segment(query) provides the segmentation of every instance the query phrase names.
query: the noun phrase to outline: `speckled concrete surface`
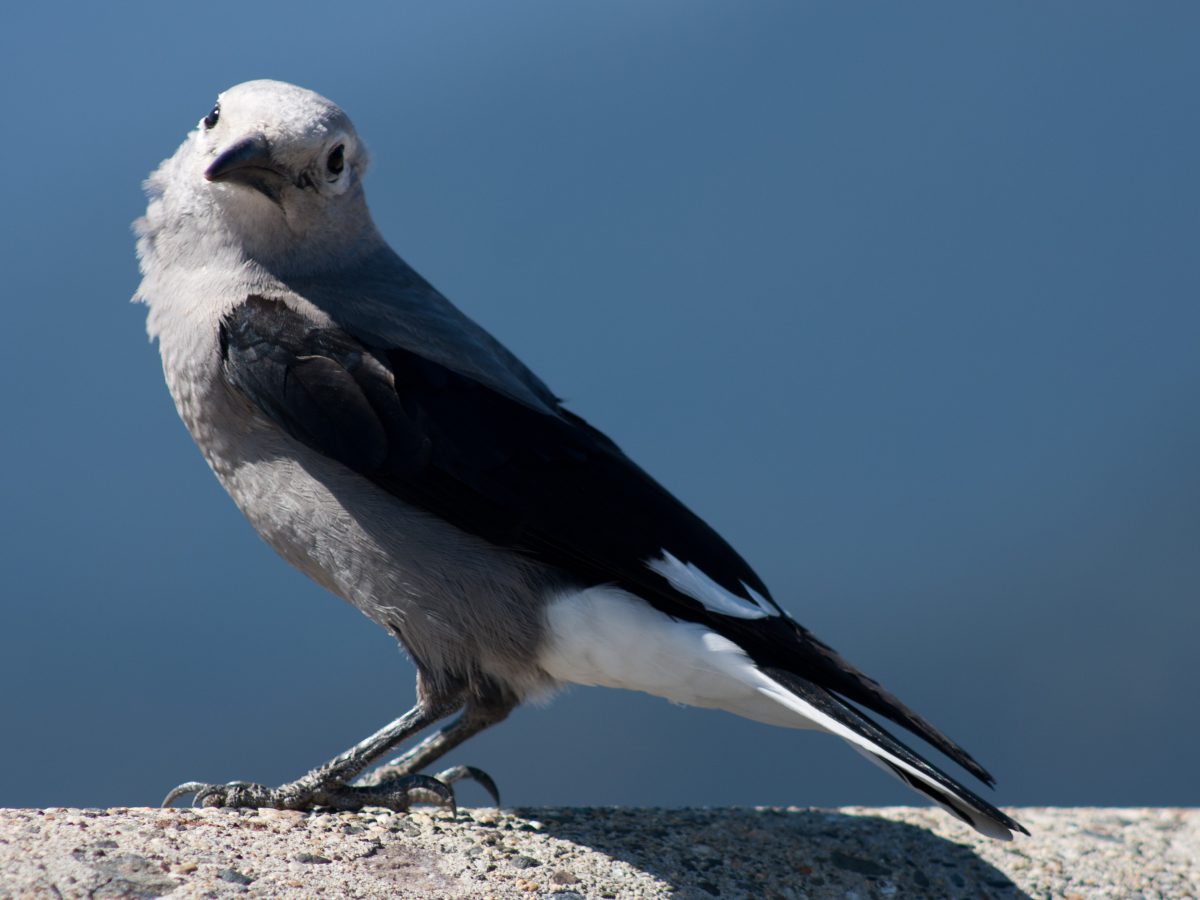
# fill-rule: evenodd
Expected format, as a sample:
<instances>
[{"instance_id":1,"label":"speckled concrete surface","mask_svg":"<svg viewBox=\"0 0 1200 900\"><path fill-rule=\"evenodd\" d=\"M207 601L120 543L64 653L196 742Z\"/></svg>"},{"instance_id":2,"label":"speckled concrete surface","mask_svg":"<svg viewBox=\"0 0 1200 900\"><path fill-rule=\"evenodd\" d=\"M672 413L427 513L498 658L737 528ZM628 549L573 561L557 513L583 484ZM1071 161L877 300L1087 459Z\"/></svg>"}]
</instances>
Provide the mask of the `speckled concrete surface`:
<instances>
[{"instance_id":1,"label":"speckled concrete surface","mask_svg":"<svg viewBox=\"0 0 1200 900\"><path fill-rule=\"evenodd\" d=\"M527 898L757 898L866 900L870 898L1196 898L1200 876L1200 809L1011 809L1034 834L1007 844L987 841L938 811L911 808L650 810L545 808L508 811L464 809L455 822L439 812L328 814L258 811L125 809L0 810L0 897L172 897Z\"/></svg>"}]
</instances>

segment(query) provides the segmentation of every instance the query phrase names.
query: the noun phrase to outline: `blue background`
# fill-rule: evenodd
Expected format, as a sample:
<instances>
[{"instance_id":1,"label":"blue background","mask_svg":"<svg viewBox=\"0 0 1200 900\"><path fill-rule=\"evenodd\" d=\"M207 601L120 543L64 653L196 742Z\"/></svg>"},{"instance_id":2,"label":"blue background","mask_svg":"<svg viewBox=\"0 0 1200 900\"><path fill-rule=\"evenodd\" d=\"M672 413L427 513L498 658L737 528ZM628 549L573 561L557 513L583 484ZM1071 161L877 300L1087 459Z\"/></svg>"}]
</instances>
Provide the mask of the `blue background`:
<instances>
[{"instance_id":1,"label":"blue background","mask_svg":"<svg viewBox=\"0 0 1200 900\"><path fill-rule=\"evenodd\" d=\"M19 5L5 14L0 60L5 395L0 452L0 805L151 805L181 779L286 781L333 755L411 705L413 672L388 635L287 567L255 536L207 470L176 416L132 294L138 281L129 224L145 207L139 184L232 83L263 76L293 81L330 96L350 112L375 156L367 188L380 229L414 265L730 539L803 622L951 734L997 773L1002 804L1200 804L1196 772L1200 548L1200 166L1198 6L1184 3L689 3L362 3ZM489 768L515 804L905 803L919 799L831 738L776 729L629 693L575 688L549 706L525 708L451 757Z\"/></svg>"}]
</instances>

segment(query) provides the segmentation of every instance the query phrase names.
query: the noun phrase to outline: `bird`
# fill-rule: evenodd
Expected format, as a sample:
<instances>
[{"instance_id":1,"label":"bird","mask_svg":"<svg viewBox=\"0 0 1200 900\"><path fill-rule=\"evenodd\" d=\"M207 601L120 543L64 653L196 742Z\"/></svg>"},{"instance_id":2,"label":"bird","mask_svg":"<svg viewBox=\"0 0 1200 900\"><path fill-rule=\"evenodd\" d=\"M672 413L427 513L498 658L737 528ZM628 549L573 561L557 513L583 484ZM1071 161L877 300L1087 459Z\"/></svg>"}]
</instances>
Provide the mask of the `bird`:
<instances>
[{"instance_id":1,"label":"bird","mask_svg":"<svg viewBox=\"0 0 1200 900\"><path fill-rule=\"evenodd\" d=\"M347 114L330 99L289 83L257 79L230 87L145 183L147 211L134 225L141 278L134 300L147 306L147 334L158 343L165 379L179 415L218 480L263 539L291 564L391 633L416 665L416 703L411 709L332 760L285 785L185 782L169 793L164 806L188 796L200 806L357 809L432 800L453 806L453 782L474 777L500 801L494 783L482 769L460 765L433 776L423 771L474 734L503 720L518 705L574 683L642 691L684 705L719 709L769 725L831 732L910 787L987 836L1007 840L1025 828L887 731L876 717L912 732L990 788L995 779L967 752L791 617L731 545L553 392L508 349L457 308L392 250L374 225L362 187L370 156ZM375 771L367 770L435 724L438 728Z\"/></svg>"}]
</instances>

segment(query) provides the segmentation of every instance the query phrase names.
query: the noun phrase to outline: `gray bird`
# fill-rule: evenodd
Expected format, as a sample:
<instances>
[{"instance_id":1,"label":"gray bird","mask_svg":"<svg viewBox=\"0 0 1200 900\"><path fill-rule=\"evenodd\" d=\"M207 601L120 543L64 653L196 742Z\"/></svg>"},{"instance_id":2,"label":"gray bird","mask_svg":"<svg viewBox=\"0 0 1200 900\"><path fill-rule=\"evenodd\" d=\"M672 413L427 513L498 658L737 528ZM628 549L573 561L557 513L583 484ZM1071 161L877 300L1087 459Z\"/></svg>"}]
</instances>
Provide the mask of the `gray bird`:
<instances>
[{"instance_id":1,"label":"gray bird","mask_svg":"<svg viewBox=\"0 0 1200 900\"><path fill-rule=\"evenodd\" d=\"M754 572L722 538L561 401L508 350L449 302L386 245L370 218L363 190L368 154L345 112L323 97L290 84L264 80L233 86L147 182L148 209L136 225L142 280L135 299L148 304L148 333L159 342L166 381L181 417L222 485L265 540L285 559L393 634L412 657L418 671L415 708L329 762L281 788L247 783L179 785L165 802L190 794L202 805L287 808L388 806L399 808L431 794L452 805L450 782L474 776L495 792L483 772L458 766L436 778L418 773L464 740L502 719L521 701L568 683L636 689L688 705L717 708L768 724L833 732L899 779L985 834L1006 840L1022 826L901 743L857 707L907 728L990 786L994 780L969 754L786 614ZM370 765L419 732L457 712L461 715L375 773L359 778Z\"/></svg>"}]
</instances>

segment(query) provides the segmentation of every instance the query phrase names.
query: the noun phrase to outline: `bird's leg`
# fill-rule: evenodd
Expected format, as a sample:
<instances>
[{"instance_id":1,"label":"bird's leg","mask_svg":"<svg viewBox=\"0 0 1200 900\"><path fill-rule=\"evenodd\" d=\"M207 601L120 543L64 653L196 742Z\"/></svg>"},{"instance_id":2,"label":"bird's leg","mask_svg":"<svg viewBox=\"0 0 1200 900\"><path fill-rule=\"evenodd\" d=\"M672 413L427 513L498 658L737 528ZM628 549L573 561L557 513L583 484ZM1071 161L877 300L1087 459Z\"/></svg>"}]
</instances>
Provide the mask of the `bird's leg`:
<instances>
[{"instance_id":1,"label":"bird's leg","mask_svg":"<svg viewBox=\"0 0 1200 900\"><path fill-rule=\"evenodd\" d=\"M483 700L470 699L463 713L454 721L428 737L396 758L359 779L356 786L384 788L389 785L402 783L477 733L505 719L517 704L516 698L498 693ZM472 766L455 766L435 776L438 781L447 785L466 778L474 780L485 788L499 807L500 801L498 789L488 774Z\"/></svg>"},{"instance_id":2,"label":"bird's leg","mask_svg":"<svg viewBox=\"0 0 1200 900\"><path fill-rule=\"evenodd\" d=\"M461 694L435 702L421 699L413 709L348 750L293 782L274 788L247 782L233 782L226 784L184 783L170 792L162 804L168 806L181 797L193 794L193 805L289 809L310 809L318 806L344 810L360 809L365 806L380 806L403 810L413 801L435 802L456 810L453 792L447 784L425 775L413 775L372 786L354 786L349 783L375 760L415 733L443 718L462 704Z\"/></svg>"}]
</instances>

